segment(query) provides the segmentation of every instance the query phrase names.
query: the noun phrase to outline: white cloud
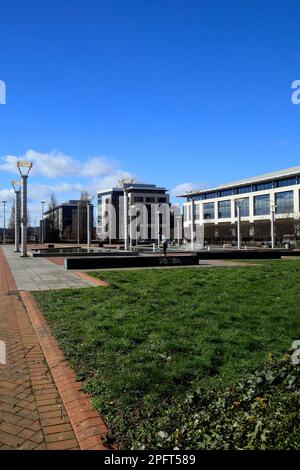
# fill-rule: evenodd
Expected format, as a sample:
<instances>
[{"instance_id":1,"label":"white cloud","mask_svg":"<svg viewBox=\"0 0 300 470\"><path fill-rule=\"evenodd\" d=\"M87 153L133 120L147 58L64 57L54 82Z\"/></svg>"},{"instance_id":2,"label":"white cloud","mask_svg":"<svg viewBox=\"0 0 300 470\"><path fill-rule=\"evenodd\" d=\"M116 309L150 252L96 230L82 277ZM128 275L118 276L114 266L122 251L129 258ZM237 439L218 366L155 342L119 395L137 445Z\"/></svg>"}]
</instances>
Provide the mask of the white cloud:
<instances>
[{"instance_id":1,"label":"white cloud","mask_svg":"<svg viewBox=\"0 0 300 470\"><path fill-rule=\"evenodd\" d=\"M41 153L34 150L28 150L22 155L8 155L0 157L0 171L4 171L16 174L18 173L16 166L17 160L25 160L34 162L31 172L31 176L38 175L49 178L70 177L70 176L83 177L99 177L104 176L117 170L119 164L115 161L101 156L90 157L84 161L75 158L58 151L53 151L49 153Z\"/></svg>"},{"instance_id":2,"label":"white cloud","mask_svg":"<svg viewBox=\"0 0 300 470\"><path fill-rule=\"evenodd\" d=\"M0 190L0 203L2 203L2 201L7 201L9 204L14 198L14 191L11 187L11 189L4 189Z\"/></svg>"},{"instance_id":3,"label":"white cloud","mask_svg":"<svg viewBox=\"0 0 300 470\"><path fill-rule=\"evenodd\" d=\"M187 182L186 183L182 183L174 187L170 192L171 196L174 197L175 197L181 194L184 194L191 191L196 190L206 189L207 188L207 184L203 183L199 183Z\"/></svg>"}]
</instances>

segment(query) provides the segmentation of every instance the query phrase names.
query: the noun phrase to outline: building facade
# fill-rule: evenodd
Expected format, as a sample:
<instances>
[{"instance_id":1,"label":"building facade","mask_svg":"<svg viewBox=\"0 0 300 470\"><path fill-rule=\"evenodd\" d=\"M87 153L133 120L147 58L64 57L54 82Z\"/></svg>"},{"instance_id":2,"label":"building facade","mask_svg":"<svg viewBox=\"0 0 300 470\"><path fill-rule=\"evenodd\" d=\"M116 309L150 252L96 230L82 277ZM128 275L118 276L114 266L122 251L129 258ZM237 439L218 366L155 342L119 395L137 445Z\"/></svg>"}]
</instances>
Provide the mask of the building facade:
<instances>
[{"instance_id":1,"label":"building facade","mask_svg":"<svg viewBox=\"0 0 300 470\"><path fill-rule=\"evenodd\" d=\"M145 184L131 183L126 185L126 193L128 200L128 222L134 219L138 219L134 231L134 237L139 240L150 241L155 239L154 233L156 220L156 213L162 206L169 207L170 203L166 188L157 186L152 184ZM124 188L120 187L115 187L104 191L98 192L97 199L98 203L97 230L97 237L105 240L113 242L124 240ZM160 215L160 231L162 231L162 218Z\"/></svg>"},{"instance_id":2,"label":"building facade","mask_svg":"<svg viewBox=\"0 0 300 470\"><path fill-rule=\"evenodd\" d=\"M43 221L41 221L44 225L44 242L73 242L86 243L87 239L87 215L88 205L86 201L80 200L71 200L61 204L45 212ZM93 205L89 204L90 216L90 226L93 227ZM42 234L42 226L40 231Z\"/></svg>"},{"instance_id":3,"label":"building facade","mask_svg":"<svg viewBox=\"0 0 300 470\"><path fill-rule=\"evenodd\" d=\"M208 189L190 192L179 196L187 198L184 204L184 227L187 231L192 224L192 205L194 209L194 224L204 225L204 240L209 243L231 243L236 241L237 235L238 206L239 206L241 225L241 234L243 241L252 243L261 242L269 242L271 237L271 220L273 215L275 222L275 235L277 243L289 238L299 239L300 221L299 193L300 189L300 166L241 180Z\"/></svg>"}]
</instances>

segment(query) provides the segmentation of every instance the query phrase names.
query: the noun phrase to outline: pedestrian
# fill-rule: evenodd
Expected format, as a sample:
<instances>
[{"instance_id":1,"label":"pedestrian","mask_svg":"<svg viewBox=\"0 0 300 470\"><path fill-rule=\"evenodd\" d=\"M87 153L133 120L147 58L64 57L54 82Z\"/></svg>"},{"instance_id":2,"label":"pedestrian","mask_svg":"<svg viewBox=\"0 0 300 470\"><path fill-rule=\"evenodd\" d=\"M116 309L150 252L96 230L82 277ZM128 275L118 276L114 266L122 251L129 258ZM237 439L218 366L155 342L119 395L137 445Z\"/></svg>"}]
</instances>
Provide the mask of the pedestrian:
<instances>
[{"instance_id":1,"label":"pedestrian","mask_svg":"<svg viewBox=\"0 0 300 470\"><path fill-rule=\"evenodd\" d=\"M166 239L164 239L162 243L163 249L163 254L166 258L167 254L168 240Z\"/></svg>"}]
</instances>

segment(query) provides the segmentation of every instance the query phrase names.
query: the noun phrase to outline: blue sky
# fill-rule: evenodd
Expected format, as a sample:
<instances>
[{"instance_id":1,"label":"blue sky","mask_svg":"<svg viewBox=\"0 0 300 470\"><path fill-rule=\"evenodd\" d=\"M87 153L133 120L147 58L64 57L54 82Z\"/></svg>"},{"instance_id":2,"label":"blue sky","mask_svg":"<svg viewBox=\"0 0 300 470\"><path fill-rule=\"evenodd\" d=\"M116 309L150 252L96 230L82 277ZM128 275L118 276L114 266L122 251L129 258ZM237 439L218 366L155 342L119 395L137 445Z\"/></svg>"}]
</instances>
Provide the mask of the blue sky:
<instances>
[{"instance_id":1,"label":"blue sky","mask_svg":"<svg viewBox=\"0 0 300 470\"><path fill-rule=\"evenodd\" d=\"M92 192L115 182L123 175L132 174L139 180L165 186L176 193L176 187L210 186L237 179L300 164L300 106L291 104L291 82L300 78L300 9L298 0L71 0L24 0L0 2L0 78L7 84L7 104L0 107L0 197L8 198L16 158L24 155L33 158L35 170L31 178L31 211L37 217L41 197L47 199L50 191L55 190L59 201L76 196L82 187Z\"/></svg>"}]
</instances>

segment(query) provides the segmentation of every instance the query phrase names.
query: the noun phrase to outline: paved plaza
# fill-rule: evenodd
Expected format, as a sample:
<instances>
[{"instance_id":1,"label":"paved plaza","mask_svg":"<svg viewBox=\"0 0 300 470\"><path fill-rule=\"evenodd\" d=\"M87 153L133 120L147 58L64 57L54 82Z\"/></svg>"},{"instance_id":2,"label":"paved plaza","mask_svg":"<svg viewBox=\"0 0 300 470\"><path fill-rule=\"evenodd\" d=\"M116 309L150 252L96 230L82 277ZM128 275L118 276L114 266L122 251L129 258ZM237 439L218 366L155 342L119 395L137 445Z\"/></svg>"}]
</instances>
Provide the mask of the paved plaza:
<instances>
[{"instance_id":1,"label":"paved plaza","mask_svg":"<svg viewBox=\"0 0 300 470\"><path fill-rule=\"evenodd\" d=\"M10 269L12 273L18 290L34 291L45 290L52 290L70 288L95 287L95 283L81 277L72 272L65 270L63 266L53 263L46 258L34 258L29 251L29 256L25 258L20 257L20 253L15 253L12 245L1 246L6 258Z\"/></svg>"}]
</instances>

